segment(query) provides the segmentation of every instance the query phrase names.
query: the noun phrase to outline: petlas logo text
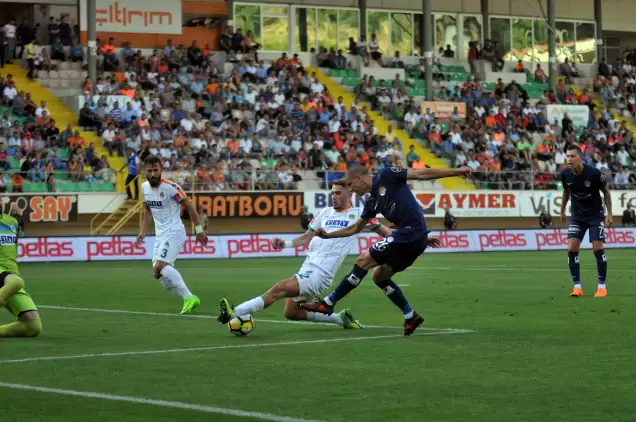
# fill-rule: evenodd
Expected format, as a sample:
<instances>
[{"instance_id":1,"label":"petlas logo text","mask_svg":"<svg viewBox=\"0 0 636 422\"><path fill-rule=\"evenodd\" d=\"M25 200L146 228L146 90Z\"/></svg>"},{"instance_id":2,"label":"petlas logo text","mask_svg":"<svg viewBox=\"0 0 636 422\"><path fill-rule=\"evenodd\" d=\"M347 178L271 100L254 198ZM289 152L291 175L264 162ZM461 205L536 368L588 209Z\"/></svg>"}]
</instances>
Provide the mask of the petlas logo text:
<instances>
[{"instance_id":1,"label":"petlas logo text","mask_svg":"<svg viewBox=\"0 0 636 422\"><path fill-rule=\"evenodd\" d=\"M23 262L87 261L133 260L151 260L155 238L149 236L140 247L136 245L136 238L132 236L105 236L103 237L72 237L24 238L18 239L18 261ZM429 248L424 254L460 252L519 251L567 250L567 229L548 229L546 230L504 230L432 232L429 236L439 238L441 245L436 249ZM306 256L308 249L302 246L275 251L271 243L275 237L286 241L295 239L299 234L252 234L242 235L209 236L209 243L205 246L197 242L194 236L188 237L181 248L178 259L196 259L282 257ZM606 230L606 248L625 248L636 247L636 228L616 228ZM375 233L363 232L348 254L357 255L383 239ZM581 246L588 249L592 246L586 236Z\"/></svg>"}]
</instances>

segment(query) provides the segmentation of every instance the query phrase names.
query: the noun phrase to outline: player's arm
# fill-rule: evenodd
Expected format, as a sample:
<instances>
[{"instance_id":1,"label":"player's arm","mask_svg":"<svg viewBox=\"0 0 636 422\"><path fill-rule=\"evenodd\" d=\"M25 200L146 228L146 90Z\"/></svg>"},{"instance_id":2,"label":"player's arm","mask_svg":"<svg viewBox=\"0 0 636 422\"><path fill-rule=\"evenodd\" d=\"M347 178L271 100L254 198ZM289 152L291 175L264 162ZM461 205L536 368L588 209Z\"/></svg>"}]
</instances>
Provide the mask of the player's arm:
<instances>
[{"instance_id":1,"label":"player's arm","mask_svg":"<svg viewBox=\"0 0 636 422\"><path fill-rule=\"evenodd\" d=\"M141 230L137 238L136 242L139 247L142 244L148 229L148 227L150 222L151 214L149 206L144 202L143 210L143 214Z\"/></svg>"},{"instance_id":2,"label":"player's arm","mask_svg":"<svg viewBox=\"0 0 636 422\"><path fill-rule=\"evenodd\" d=\"M379 222L376 218L373 218L369 220L369 222L367 228L379 235L386 238L386 237L390 236L394 229L388 227Z\"/></svg>"},{"instance_id":3,"label":"player's arm","mask_svg":"<svg viewBox=\"0 0 636 422\"><path fill-rule=\"evenodd\" d=\"M370 219L366 218L359 218L354 224L343 229L328 233L322 228L316 231L315 235L325 239L339 238L348 237L355 235L361 232L367 225Z\"/></svg>"},{"instance_id":4,"label":"player's arm","mask_svg":"<svg viewBox=\"0 0 636 422\"><path fill-rule=\"evenodd\" d=\"M191 220L195 227L195 231L196 239L203 244L206 245L208 241L207 235L204 231L201 225L198 213L196 209L189 198L186 197L177 202L183 205L187 212Z\"/></svg>"},{"instance_id":5,"label":"player's arm","mask_svg":"<svg viewBox=\"0 0 636 422\"><path fill-rule=\"evenodd\" d=\"M300 247L308 245L315 236L315 232L309 228L306 232L292 240L285 241L279 238L274 238L272 241L272 246L275 250L279 250L285 248L293 248Z\"/></svg>"},{"instance_id":6,"label":"player's arm","mask_svg":"<svg viewBox=\"0 0 636 422\"><path fill-rule=\"evenodd\" d=\"M566 213L566 208L570 198L570 192L569 190L563 174L561 176L563 189L560 213L561 222L566 224L567 220Z\"/></svg>"},{"instance_id":7,"label":"player's arm","mask_svg":"<svg viewBox=\"0 0 636 422\"><path fill-rule=\"evenodd\" d=\"M603 183L602 191L607 213L606 218L606 227L610 228L613 224L613 215L612 204L611 193L608 184L606 183ZM603 177L603 182L605 181Z\"/></svg>"},{"instance_id":8,"label":"player's arm","mask_svg":"<svg viewBox=\"0 0 636 422\"><path fill-rule=\"evenodd\" d=\"M407 180L421 180L419 181L435 180L443 178L454 177L465 177L469 176L472 170L470 167L463 166L463 167L451 169L434 169L430 168L412 169L408 169L406 177Z\"/></svg>"}]
</instances>

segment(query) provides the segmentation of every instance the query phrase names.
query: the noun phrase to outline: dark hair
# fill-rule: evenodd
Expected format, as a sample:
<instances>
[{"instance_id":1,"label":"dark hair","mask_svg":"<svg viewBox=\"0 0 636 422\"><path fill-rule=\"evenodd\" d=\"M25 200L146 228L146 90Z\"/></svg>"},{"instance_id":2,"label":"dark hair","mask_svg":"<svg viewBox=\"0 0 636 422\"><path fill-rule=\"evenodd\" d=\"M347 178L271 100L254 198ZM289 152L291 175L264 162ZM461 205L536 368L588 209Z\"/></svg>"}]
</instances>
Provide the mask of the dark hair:
<instances>
[{"instance_id":1,"label":"dark hair","mask_svg":"<svg viewBox=\"0 0 636 422\"><path fill-rule=\"evenodd\" d=\"M161 159L159 156L155 155L149 155L144 161L144 166L148 166L159 165L161 168Z\"/></svg>"},{"instance_id":2,"label":"dark hair","mask_svg":"<svg viewBox=\"0 0 636 422\"><path fill-rule=\"evenodd\" d=\"M347 182L343 179L338 179L340 180L333 181L332 184L336 186L347 187L349 187L348 186Z\"/></svg>"},{"instance_id":3,"label":"dark hair","mask_svg":"<svg viewBox=\"0 0 636 422\"><path fill-rule=\"evenodd\" d=\"M569 151L576 151L578 155L581 155L581 150L579 146L575 144L571 144L566 147L566 152Z\"/></svg>"},{"instance_id":4,"label":"dark hair","mask_svg":"<svg viewBox=\"0 0 636 422\"><path fill-rule=\"evenodd\" d=\"M348 169L347 176L352 177L366 176L366 175L370 174L368 169L366 167L362 166L355 166Z\"/></svg>"}]
</instances>

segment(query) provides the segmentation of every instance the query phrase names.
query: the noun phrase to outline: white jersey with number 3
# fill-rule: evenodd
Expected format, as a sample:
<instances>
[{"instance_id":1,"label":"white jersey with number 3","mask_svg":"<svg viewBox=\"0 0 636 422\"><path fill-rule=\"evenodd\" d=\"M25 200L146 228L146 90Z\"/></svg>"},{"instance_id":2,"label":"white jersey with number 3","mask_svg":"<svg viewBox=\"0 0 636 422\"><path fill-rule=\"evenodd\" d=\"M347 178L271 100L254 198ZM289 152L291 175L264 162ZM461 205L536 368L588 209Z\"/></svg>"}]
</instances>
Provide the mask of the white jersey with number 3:
<instances>
[{"instance_id":1,"label":"white jersey with number 3","mask_svg":"<svg viewBox=\"0 0 636 422\"><path fill-rule=\"evenodd\" d=\"M168 180L162 179L159 187L153 188L147 180L142 185L142 191L145 203L149 208L152 214L155 225L155 232L157 237L175 234L185 234L185 228L181 219L181 203L188 197L178 184Z\"/></svg>"},{"instance_id":2,"label":"white jersey with number 3","mask_svg":"<svg viewBox=\"0 0 636 422\"><path fill-rule=\"evenodd\" d=\"M333 277L341 265L346 256L351 252L358 239L358 235L348 237L329 239L322 239L316 236L311 240L307 257L305 261L304 265L309 264L319 268L332 277ZM343 229L352 225L359 219L362 212L362 208L350 208L340 211L335 210L332 206L320 211L311 222L309 226L310 230L315 231L321 228L329 233ZM369 220L368 228L373 229L379 228L380 224L377 219L373 218Z\"/></svg>"}]
</instances>

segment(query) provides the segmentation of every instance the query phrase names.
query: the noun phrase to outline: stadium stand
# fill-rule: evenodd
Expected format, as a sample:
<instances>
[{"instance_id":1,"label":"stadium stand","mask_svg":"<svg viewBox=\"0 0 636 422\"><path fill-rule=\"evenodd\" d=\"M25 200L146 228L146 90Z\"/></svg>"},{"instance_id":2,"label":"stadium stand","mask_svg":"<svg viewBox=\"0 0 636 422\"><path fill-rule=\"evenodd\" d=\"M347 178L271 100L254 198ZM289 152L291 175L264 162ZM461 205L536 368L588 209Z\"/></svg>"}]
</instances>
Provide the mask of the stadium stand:
<instances>
[{"instance_id":1,"label":"stadium stand","mask_svg":"<svg viewBox=\"0 0 636 422\"><path fill-rule=\"evenodd\" d=\"M261 53L250 35L244 36L239 29L221 39L222 55L198 44L173 46L169 42L163 49L136 51L127 43L117 50L110 41L98 49L99 81L92 87L81 67L84 59L77 46L48 49L59 52L54 60L43 47L39 52L41 86L81 91L85 99L77 124L88 130L81 135L92 140L103 155L127 157L129 151L136 151L141 159L150 154L161 154L168 174L188 188L201 190L300 189L323 187L352 165L359 164L374 168L393 165L394 152L402 151L407 165L439 167L469 165L474 169L477 188L510 189L557 189L556 173L564 164L564 149L567 143L580 143L587 161L607 170L617 186L633 186L636 181L633 164L636 157L631 121L620 121L616 116L631 118L635 110L633 57L627 52L611 75L607 64L601 64L596 78L586 78L573 62L563 62L556 92L547 91L546 75L539 63L532 72L522 61L512 65L496 55L488 39L483 49L471 42L468 61L449 58L452 52L441 50L434 56L433 100L451 104L447 113L421 106L425 90L423 61L416 57L401 57L398 51L383 56L373 41L353 43L348 54L323 50L313 58L320 68L305 67L298 55L274 57ZM584 105L590 108L588 123L575 125L568 115L549 121L545 106ZM454 178L439 185L451 189L472 189L472 184ZM98 174L109 181L116 176L97 162ZM496 71L486 70L479 62L489 63Z\"/></svg>"}]
</instances>

